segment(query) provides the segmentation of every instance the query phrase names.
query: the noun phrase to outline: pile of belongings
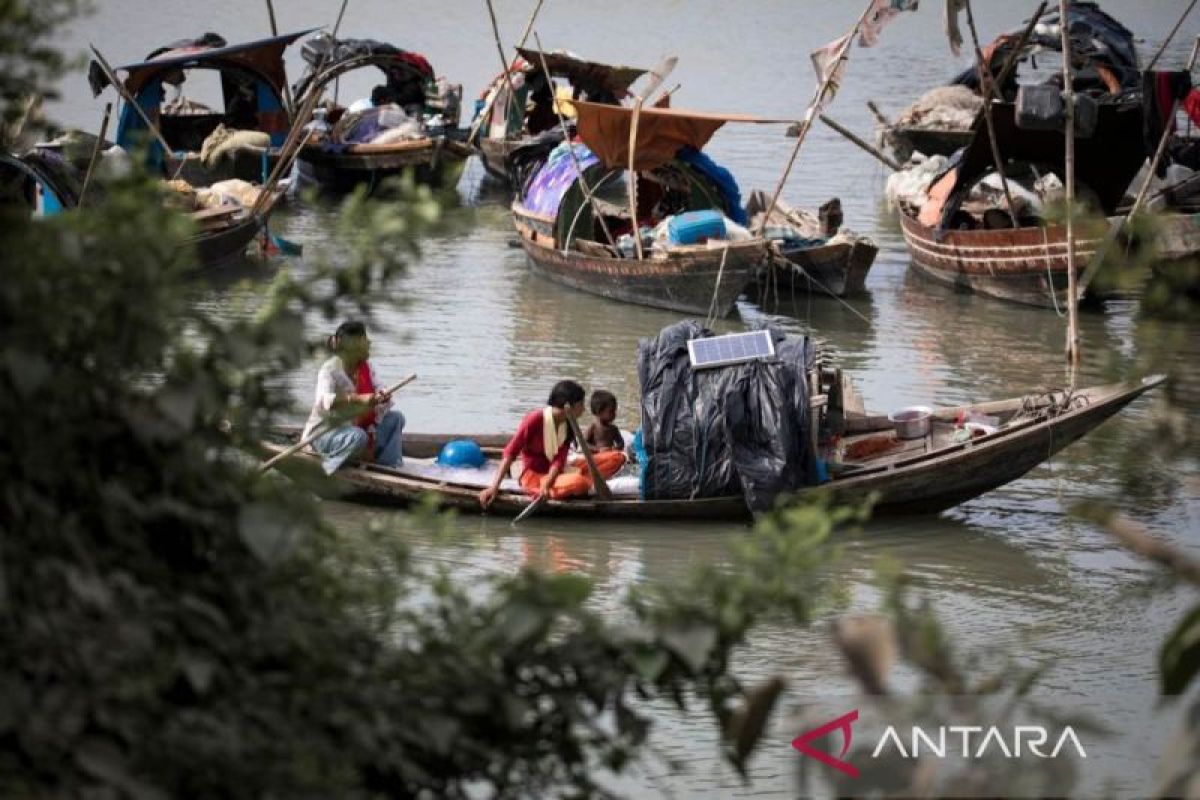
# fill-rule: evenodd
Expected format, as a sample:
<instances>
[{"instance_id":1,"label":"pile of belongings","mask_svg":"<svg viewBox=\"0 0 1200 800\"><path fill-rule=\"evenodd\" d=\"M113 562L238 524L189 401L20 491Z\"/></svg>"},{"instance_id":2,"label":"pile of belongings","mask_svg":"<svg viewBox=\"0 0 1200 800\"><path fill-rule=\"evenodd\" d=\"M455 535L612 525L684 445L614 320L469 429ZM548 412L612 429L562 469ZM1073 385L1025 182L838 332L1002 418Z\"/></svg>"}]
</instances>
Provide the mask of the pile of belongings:
<instances>
[{"instance_id":1,"label":"pile of belongings","mask_svg":"<svg viewBox=\"0 0 1200 800\"><path fill-rule=\"evenodd\" d=\"M161 183L165 190L164 201L167 206L185 212L192 212L224 207L252 208L262 191L262 187L239 179L231 179L215 183L208 187L196 188L183 179L174 179Z\"/></svg>"},{"instance_id":2,"label":"pile of belongings","mask_svg":"<svg viewBox=\"0 0 1200 800\"><path fill-rule=\"evenodd\" d=\"M402 108L394 104L389 104L344 114L333 127L329 134L329 139L335 143L350 144L388 144L425 138L425 127L419 118L409 116Z\"/></svg>"},{"instance_id":3,"label":"pile of belongings","mask_svg":"<svg viewBox=\"0 0 1200 800\"><path fill-rule=\"evenodd\" d=\"M742 495L751 511L770 510L780 495L816 482L815 456L810 445L810 417L808 373L815 363L816 351L809 338L771 330L776 357L709 369L692 369L687 341L714 335L695 320L687 320L664 328L656 337L639 341L637 367L641 398L641 474L643 498L649 500L688 499Z\"/></svg>"},{"instance_id":4,"label":"pile of belongings","mask_svg":"<svg viewBox=\"0 0 1200 800\"><path fill-rule=\"evenodd\" d=\"M870 239L842 225L844 217L839 198L835 197L820 206L816 215L806 210L792 208L780 201L776 203L765 223L763 218L770 203L770 197L762 190L755 190L750 193L746 208L752 230L760 230L767 241L776 242L785 250L828 245L864 243L874 245Z\"/></svg>"}]
</instances>

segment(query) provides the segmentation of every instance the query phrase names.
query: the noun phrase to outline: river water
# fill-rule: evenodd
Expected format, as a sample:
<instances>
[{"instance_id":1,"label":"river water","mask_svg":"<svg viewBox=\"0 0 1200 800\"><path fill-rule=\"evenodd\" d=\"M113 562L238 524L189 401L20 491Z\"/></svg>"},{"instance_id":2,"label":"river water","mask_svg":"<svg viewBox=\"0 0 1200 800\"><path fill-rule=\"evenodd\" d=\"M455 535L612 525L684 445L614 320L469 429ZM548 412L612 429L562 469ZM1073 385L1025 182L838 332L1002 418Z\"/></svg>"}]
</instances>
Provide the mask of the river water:
<instances>
[{"instance_id":1,"label":"river water","mask_svg":"<svg viewBox=\"0 0 1200 800\"><path fill-rule=\"evenodd\" d=\"M1157 648L1193 598L1170 591L1141 591L1152 572L1097 528L1068 516L1070 506L1096 498L1111 499L1163 537L1200 553L1200 510L1195 453L1149 452L1156 398L1151 395L1022 479L939 516L875 522L843 539L844 558L835 568L857 610L877 605L871 565L883 554L903 561L963 652L985 649L1023 662L1057 659L1038 691L1085 708L1127 736L1099 748L1085 770L1089 791L1108 785L1117 796L1147 791L1158 756L1177 718L1171 706L1155 717ZM621 426L637 426L636 342L678 319L669 312L618 304L560 287L530 275L513 237L505 194L486 184L480 164L470 163L447 215L447 229L422 241L423 251L386 300L378 303L373 361L384 378L417 372L400 403L412 431L507 431L564 376L611 390L621 399ZM913 403L948 404L1013 396L1063 383L1064 320L1052 312L954 293L912 274L895 218L881 200L886 169L822 126L811 133L783 197L792 204L810 208L840 196L847 225L873 237L881 249L867 282L869 296L848 301L802 296L780 308L763 309L746 300L717 328L730 331L765 321L820 336L856 380L869 408L884 411ZM846 31L859 11L856 5L797 0L733 4L710 0L590 3L548 0L535 27L547 48L565 47L593 59L651 67L665 54L678 54L676 106L798 117L814 88L808 53ZM454 523L467 537L449 545L419 527L408 534L422 555L471 577L533 564L546 569L580 571L595 578L600 607L615 610L629 585L673 580L698 560L720 560L739 525L590 523L532 519L517 529L500 519L466 516ZM719 762L712 724L701 713L682 718L664 712L654 740L661 753L688 766L677 774L655 759L617 786L631 794L693 796L788 796L795 793L794 724L786 713L776 718L746 786ZM383 39L426 54L437 69L475 96L498 70L499 59L483 4L460 2L351 0L341 33ZM893 116L921 92L967 65L950 54L941 31L940 2L893 21L875 49L853 48L847 78L828 114L859 133L871 132L870 98ZM261 5L227 0L199 3L102 0L96 15L65 38L68 48L95 42L113 63L128 63L165 42L215 29L233 42L270 33ZM1200 321L1155 322L1126 302L1082 315L1083 385L1129 374L1138 359L1166 347L1174 382L1170 390L1193 427L1200 418ZM828 619L805 630L770 625L757 632L738 665L749 682L779 673L792 682L789 696L843 694L853 690L828 636ZM743 188L773 188L792 145L777 126L729 126L717 134L708 152L736 174ZM1103 5L1138 34L1143 54L1155 50L1186 3L1124 0ZM276 231L311 248L328 246L329 210L294 205L272 222ZM199 300L219 308L261 292L278 263L218 276ZM63 99L50 112L68 124L95 130L101 113L81 74L63 84ZM338 3L290 0L276 4L283 31L332 24ZM978 23L984 39L1021 24L1026 3L978 3ZM532 3L500 0L496 10L506 45L519 37ZM1184 25L1163 63L1178 68L1200 28L1200 15ZM361 526L371 512L330 503L329 514L340 525ZM295 376L298 419L314 375ZM1123 466L1129 452L1147 452L1134 470ZM345 97L370 89L344 80Z\"/></svg>"}]
</instances>

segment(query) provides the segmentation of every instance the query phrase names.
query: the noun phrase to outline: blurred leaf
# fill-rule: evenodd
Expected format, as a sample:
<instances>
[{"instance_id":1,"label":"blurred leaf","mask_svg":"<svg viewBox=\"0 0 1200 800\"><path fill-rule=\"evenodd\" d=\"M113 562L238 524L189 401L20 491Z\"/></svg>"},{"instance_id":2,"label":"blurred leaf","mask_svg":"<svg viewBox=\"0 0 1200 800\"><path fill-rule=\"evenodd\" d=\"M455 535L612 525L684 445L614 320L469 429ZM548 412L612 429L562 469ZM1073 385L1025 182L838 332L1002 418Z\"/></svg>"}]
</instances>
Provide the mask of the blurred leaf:
<instances>
[{"instance_id":1,"label":"blurred leaf","mask_svg":"<svg viewBox=\"0 0 1200 800\"><path fill-rule=\"evenodd\" d=\"M1186 614L1164 643L1160 653L1160 674L1163 695L1181 695L1200 670L1200 604Z\"/></svg>"}]
</instances>

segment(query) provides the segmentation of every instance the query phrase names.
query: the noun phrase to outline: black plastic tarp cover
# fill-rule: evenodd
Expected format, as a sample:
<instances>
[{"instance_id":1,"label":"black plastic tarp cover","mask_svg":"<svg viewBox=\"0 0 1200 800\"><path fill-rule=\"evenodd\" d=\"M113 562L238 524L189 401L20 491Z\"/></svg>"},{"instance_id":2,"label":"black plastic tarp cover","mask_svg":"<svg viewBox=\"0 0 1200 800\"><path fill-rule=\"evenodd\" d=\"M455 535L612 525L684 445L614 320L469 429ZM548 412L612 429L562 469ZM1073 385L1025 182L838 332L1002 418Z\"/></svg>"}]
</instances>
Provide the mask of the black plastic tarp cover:
<instances>
[{"instance_id":1,"label":"black plastic tarp cover","mask_svg":"<svg viewBox=\"0 0 1200 800\"><path fill-rule=\"evenodd\" d=\"M642 437L647 459L642 468L645 499L686 499L743 494L751 511L770 510L779 495L811 483L814 473L809 443L809 391L806 372L814 363L815 351L809 339L770 330L776 349L776 359L698 370L691 369L687 341L714 335L697 322L690 319L665 328L656 337L639 342L637 367L641 393Z\"/></svg>"}]
</instances>

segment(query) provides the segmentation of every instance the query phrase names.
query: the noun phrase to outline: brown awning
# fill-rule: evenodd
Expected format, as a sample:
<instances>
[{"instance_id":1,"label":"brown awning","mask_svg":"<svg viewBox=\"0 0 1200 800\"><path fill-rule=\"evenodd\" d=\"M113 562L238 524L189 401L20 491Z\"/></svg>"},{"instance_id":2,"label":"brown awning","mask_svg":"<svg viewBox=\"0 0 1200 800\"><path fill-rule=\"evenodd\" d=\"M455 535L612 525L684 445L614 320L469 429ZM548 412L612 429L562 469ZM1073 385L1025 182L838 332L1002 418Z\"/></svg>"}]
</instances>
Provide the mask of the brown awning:
<instances>
[{"instance_id":1,"label":"brown awning","mask_svg":"<svg viewBox=\"0 0 1200 800\"><path fill-rule=\"evenodd\" d=\"M751 115L692 111L684 109L647 107L640 111L637 134L635 171L651 170L672 160L681 147L690 146L698 150L703 148L719 128L727 122L762 124L791 124L794 120L760 118ZM576 101L578 135L608 168L628 167L630 126L633 108Z\"/></svg>"},{"instance_id":2,"label":"brown awning","mask_svg":"<svg viewBox=\"0 0 1200 800\"><path fill-rule=\"evenodd\" d=\"M538 73L542 72L542 57L551 75L564 77L573 83L586 84L616 92L627 90L629 86L648 70L642 68L613 65L587 61L563 52L548 52L540 53L537 49L517 48L519 55L530 64L534 72Z\"/></svg>"}]
</instances>

